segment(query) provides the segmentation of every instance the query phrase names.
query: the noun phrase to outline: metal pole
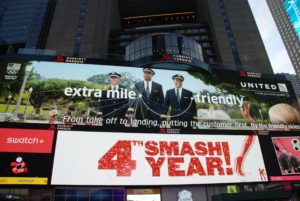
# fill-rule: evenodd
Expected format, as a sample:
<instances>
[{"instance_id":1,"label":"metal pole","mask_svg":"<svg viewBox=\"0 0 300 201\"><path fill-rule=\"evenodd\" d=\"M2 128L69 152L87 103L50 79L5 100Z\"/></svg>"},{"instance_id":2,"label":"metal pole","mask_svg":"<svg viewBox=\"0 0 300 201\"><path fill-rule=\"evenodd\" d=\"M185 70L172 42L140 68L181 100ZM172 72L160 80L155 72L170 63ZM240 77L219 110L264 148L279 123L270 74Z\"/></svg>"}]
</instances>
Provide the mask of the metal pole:
<instances>
[{"instance_id":1,"label":"metal pole","mask_svg":"<svg viewBox=\"0 0 300 201\"><path fill-rule=\"evenodd\" d=\"M5 113L7 113L9 106L12 96L10 95L9 94L8 99L6 104Z\"/></svg>"},{"instance_id":2,"label":"metal pole","mask_svg":"<svg viewBox=\"0 0 300 201\"><path fill-rule=\"evenodd\" d=\"M25 108L24 113L24 121L26 121L27 116L26 111L27 113L27 108L29 103L30 97L33 90L33 89L31 86L29 89L29 94Z\"/></svg>"},{"instance_id":3,"label":"metal pole","mask_svg":"<svg viewBox=\"0 0 300 201\"><path fill-rule=\"evenodd\" d=\"M20 104L21 104L23 94L26 84L28 78L32 69L32 66L26 66L24 79L23 80L21 88L19 94L15 109L13 113L13 118L16 119L17 119L17 116Z\"/></svg>"}]
</instances>

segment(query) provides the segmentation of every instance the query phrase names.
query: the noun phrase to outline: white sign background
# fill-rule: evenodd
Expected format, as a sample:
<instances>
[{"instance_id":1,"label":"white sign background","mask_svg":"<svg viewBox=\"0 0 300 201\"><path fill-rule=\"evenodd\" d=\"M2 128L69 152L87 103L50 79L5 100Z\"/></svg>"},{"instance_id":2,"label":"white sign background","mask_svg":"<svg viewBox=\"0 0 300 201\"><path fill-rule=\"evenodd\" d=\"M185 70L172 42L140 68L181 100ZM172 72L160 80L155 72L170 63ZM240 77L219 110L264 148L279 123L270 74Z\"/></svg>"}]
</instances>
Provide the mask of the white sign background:
<instances>
[{"instance_id":1,"label":"white sign background","mask_svg":"<svg viewBox=\"0 0 300 201\"><path fill-rule=\"evenodd\" d=\"M262 180L259 169L263 169L264 173L266 172L257 135L254 137L253 142L246 155L243 165L244 176L239 175L235 171L236 158L242 154L244 145L248 136L234 135L195 135L145 134L123 133L95 132L73 131L58 131L53 170L51 183L54 185L169 185L192 184L238 183L239 182L261 182ZM229 146L231 166L233 170L233 175L219 175L215 169L215 175L207 176L209 175L201 176L195 173L191 176L168 176L168 164L166 159L160 170L160 177L152 176L152 168L144 157L152 157L145 153L146 148L143 146L132 146L132 155L131 160L136 160L136 169L132 169L131 176L117 176L117 170L98 169L98 161L119 140L134 140L143 141L145 146L145 141L178 141L180 146L184 142L189 142L193 146L195 142L199 141L206 142L228 142ZM178 169L187 171L191 155L183 155L185 163L177 163ZM203 169L207 172L205 160L208 156L199 156ZM225 165L224 156L219 156ZM159 156L154 156L156 160Z\"/></svg>"}]
</instances>

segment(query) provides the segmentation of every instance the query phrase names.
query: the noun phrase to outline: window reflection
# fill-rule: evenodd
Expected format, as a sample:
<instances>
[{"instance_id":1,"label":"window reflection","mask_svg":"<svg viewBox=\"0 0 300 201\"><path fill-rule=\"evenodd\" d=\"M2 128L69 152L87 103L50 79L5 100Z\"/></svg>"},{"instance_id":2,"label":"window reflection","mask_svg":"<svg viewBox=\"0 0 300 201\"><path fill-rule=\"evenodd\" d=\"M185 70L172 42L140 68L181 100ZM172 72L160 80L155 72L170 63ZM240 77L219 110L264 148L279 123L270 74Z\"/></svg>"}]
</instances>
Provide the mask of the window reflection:
<instances>
[{"instance_id":1,"label":"window reflection","mask_svg":"<svg viewBox=\"0 0 300 201\"><path fill-rule=\"evenodd\" d=\"M200 44L192 38L170 33L166 33L164 34L154 34L145 36L135 40L126 46L126 50L125 55L126 60L133 60L141 58L147 56L156 55L160 55L166 52L169 54L178 54L192 57L198 59L203 60L202 48Z\"/></svg>"}]
</instances>

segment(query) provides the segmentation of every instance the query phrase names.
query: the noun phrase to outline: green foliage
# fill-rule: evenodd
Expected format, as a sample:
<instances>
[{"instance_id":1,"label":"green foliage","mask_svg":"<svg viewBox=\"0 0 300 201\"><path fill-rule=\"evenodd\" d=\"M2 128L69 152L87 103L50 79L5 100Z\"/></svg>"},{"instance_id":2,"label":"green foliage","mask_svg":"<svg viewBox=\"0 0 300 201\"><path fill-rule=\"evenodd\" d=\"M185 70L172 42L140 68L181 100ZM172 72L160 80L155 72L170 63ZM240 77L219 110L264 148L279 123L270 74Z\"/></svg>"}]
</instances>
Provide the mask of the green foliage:
<instances>
[{"instance_id":1,"label":"green foliage","mask_svg":"<svg viewBox=\"0 0 300 201\"><path fill-rule=\"evenodd\" d=\"M27 109L26 113L29 114L35 114L35 109L34 107L29 105L27 108ZM48 108L43 108L40 110L40 114L43 115L47 115L45 116L49 115L49 110L46 109ZM12 113L14 112L15 106L15 105L10 104L9 106L8 104L8 108L7 112ZM23 114L25 111L25 107L27 106L23 105L20 105L18 113L21 114ZM5 112L6 106L6 104L0 104L0 112Z\"/></svg>"},{"instance_id":2,"label":"green foliage","mask_svg":"<svg viewBox=\"0 0 300 201\"><path fill-rule=\"evenodd\" d=\"M204 103L198 102L200 103L196 103L196 108L199 109L207 109L211 106L210 105L209 103Z\"/></svg>"},{"instance_id":3,"label":"green foliage","mask_svg":"<svg viewBox=\"0 0 300 201\"><path fill-rule=\"evenodd\" d=\"M238 119L241 118L239 119L243 118L240 110L239 110L232 108L233 109L229 109L225 111L232 119Z\"/></svg>"},{"instance_id":4,"label":"green foliage","mask_svg":"<svg viewBox=\"0 0 300 201\"><path fill-rule=\"evenodd\" d=\"M85 110L87 107L86 103L82 102L78 102L80 103L77 103L77 109L81 110Z\"/></svg>"},{"instance_id":5,"label":"green foliage","mask_svg":"<svg viewBox=\"0 0 300 201\"><path fill-rule=\"evenodd\" d=\"M134 84L141 81L140 79L136 79L131 73L127 72L121 72L120 74L121 76L120 81L120 85L121 85L126 88L130 88L134 86ZM109 75L107 74L96 74L98 75L94 75L88 78L87 81L89 81L95 83L109 84Z\"/></svg>"},{"instance_id":6,"label":"green foliage","mask_svg":"<svg viewBox=\"0 0 300 201\"><path fill-rule=\"evenodd\" d=\"M26 66L28 66L32 64L31 62L25 62L21 64L21 67L17 74L16 73L17 78L14 80L8 80L4 79L4 77L0 79L0 95L6 97L8 97L8 95L12 95L13 96L18 94L22 84L24 78ZM1 75L5 75L6 73L6 68L7 64L8 63L4 62L0 64L4 66L1 69Z\"/></svg>"},{"instance_id":7,"label":"green foliage","mask_svg":"<svg viewBox=\"0 0 300 201\"><path fill-rule=\"evenodd\" d=\"M199 102L200 103L196 103L196 108L199 109L210 109L208 108L213 107L214 110L220 109L220 105L207 103L203 103Z\"/></svg>"},{"instance_id":8,"label":"green foliage","mask_svg":"<svg viewBox=\"0 0 300 201\"><path fill-rule=\"evenodd\" d=\"M43 103L55 103L59 105L63 105L67 104L71 102L76 102L84 100L87 101L88 97L82 97L77 96L73 97L69 97L65 96L64 92L65 88L69 87L74 88L82 88L84 87L94 89L103 89L103 85L99 84L97 84L85 81L72 80L54 79L49 79L45 80L32 80L27 83L27 88L32 87L33 91L30 98L30 102L36 109L39 114L39 110Z\"/></svg>"}]
</instances>

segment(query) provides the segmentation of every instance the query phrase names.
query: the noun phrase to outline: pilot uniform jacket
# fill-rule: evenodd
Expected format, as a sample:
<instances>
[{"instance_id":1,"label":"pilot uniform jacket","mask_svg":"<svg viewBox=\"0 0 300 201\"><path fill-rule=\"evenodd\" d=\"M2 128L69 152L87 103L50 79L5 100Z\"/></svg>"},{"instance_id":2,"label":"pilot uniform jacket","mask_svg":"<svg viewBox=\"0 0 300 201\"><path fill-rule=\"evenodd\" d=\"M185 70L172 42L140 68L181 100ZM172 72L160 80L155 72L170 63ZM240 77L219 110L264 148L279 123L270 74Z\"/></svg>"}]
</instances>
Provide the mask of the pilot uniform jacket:
<instances>
[{"instance_id":1,"label":"pilot uniform jacket","mask_svg":"<svg viewBox=\"0 0 300 201\"><path fill-rule=\"evenodd\" d=\"M193 116L196 116L197 114L195 101L190 99L193 97L193 93L190 91L186 89L182 88L182 92L180 98L180 102L178 102L177 96L175 92L175 88L171 89L166 92L165 105L166 111L165 109L165 114L167 114L169 106L171 106L171 120L189 121L193 120ZM180 115L178 116L173 116L175 115Z\"/></svg>"},{"instance_id":2,"label":"pilot uniform jacket","mask_svg":"<svg viewBox=\"0 0 300 201\"><path fill-rule=\"evenodd\" d=\"M102 112L102 115L104 119L116 117L118 117L118 119L122 118L126 118L125 117L129 104L129 100L127 99L116 98L107 97L107 91L103 91L102 96L102 97L100 100L99 107L99 111ZM123 92L125 89L125 87L119 85L118 89L119 93L123 87ZM111 85L108 90L112 90Z\"/></svg>"},{"instance_id":3,"label":"pilot uniform jacket","mask_svg":"<svg viewBox=\"0 0 300 201\"><path fill-rule=\"evenodd\" d=\"M144 119L155 120L160 121L160 115L163 114L164 110L164 96L163 92L162 85L152 81L152 85L150 95L148 99L146 91L146 86L144 86L144 81L141 82L137 83L136 82L134 89L136 91L137 95L141 94L142 96L141 100L137 99L135 100L131 103L131 107L135 109L135 118L138 119Z\"/></svg>"}]
</instances>

